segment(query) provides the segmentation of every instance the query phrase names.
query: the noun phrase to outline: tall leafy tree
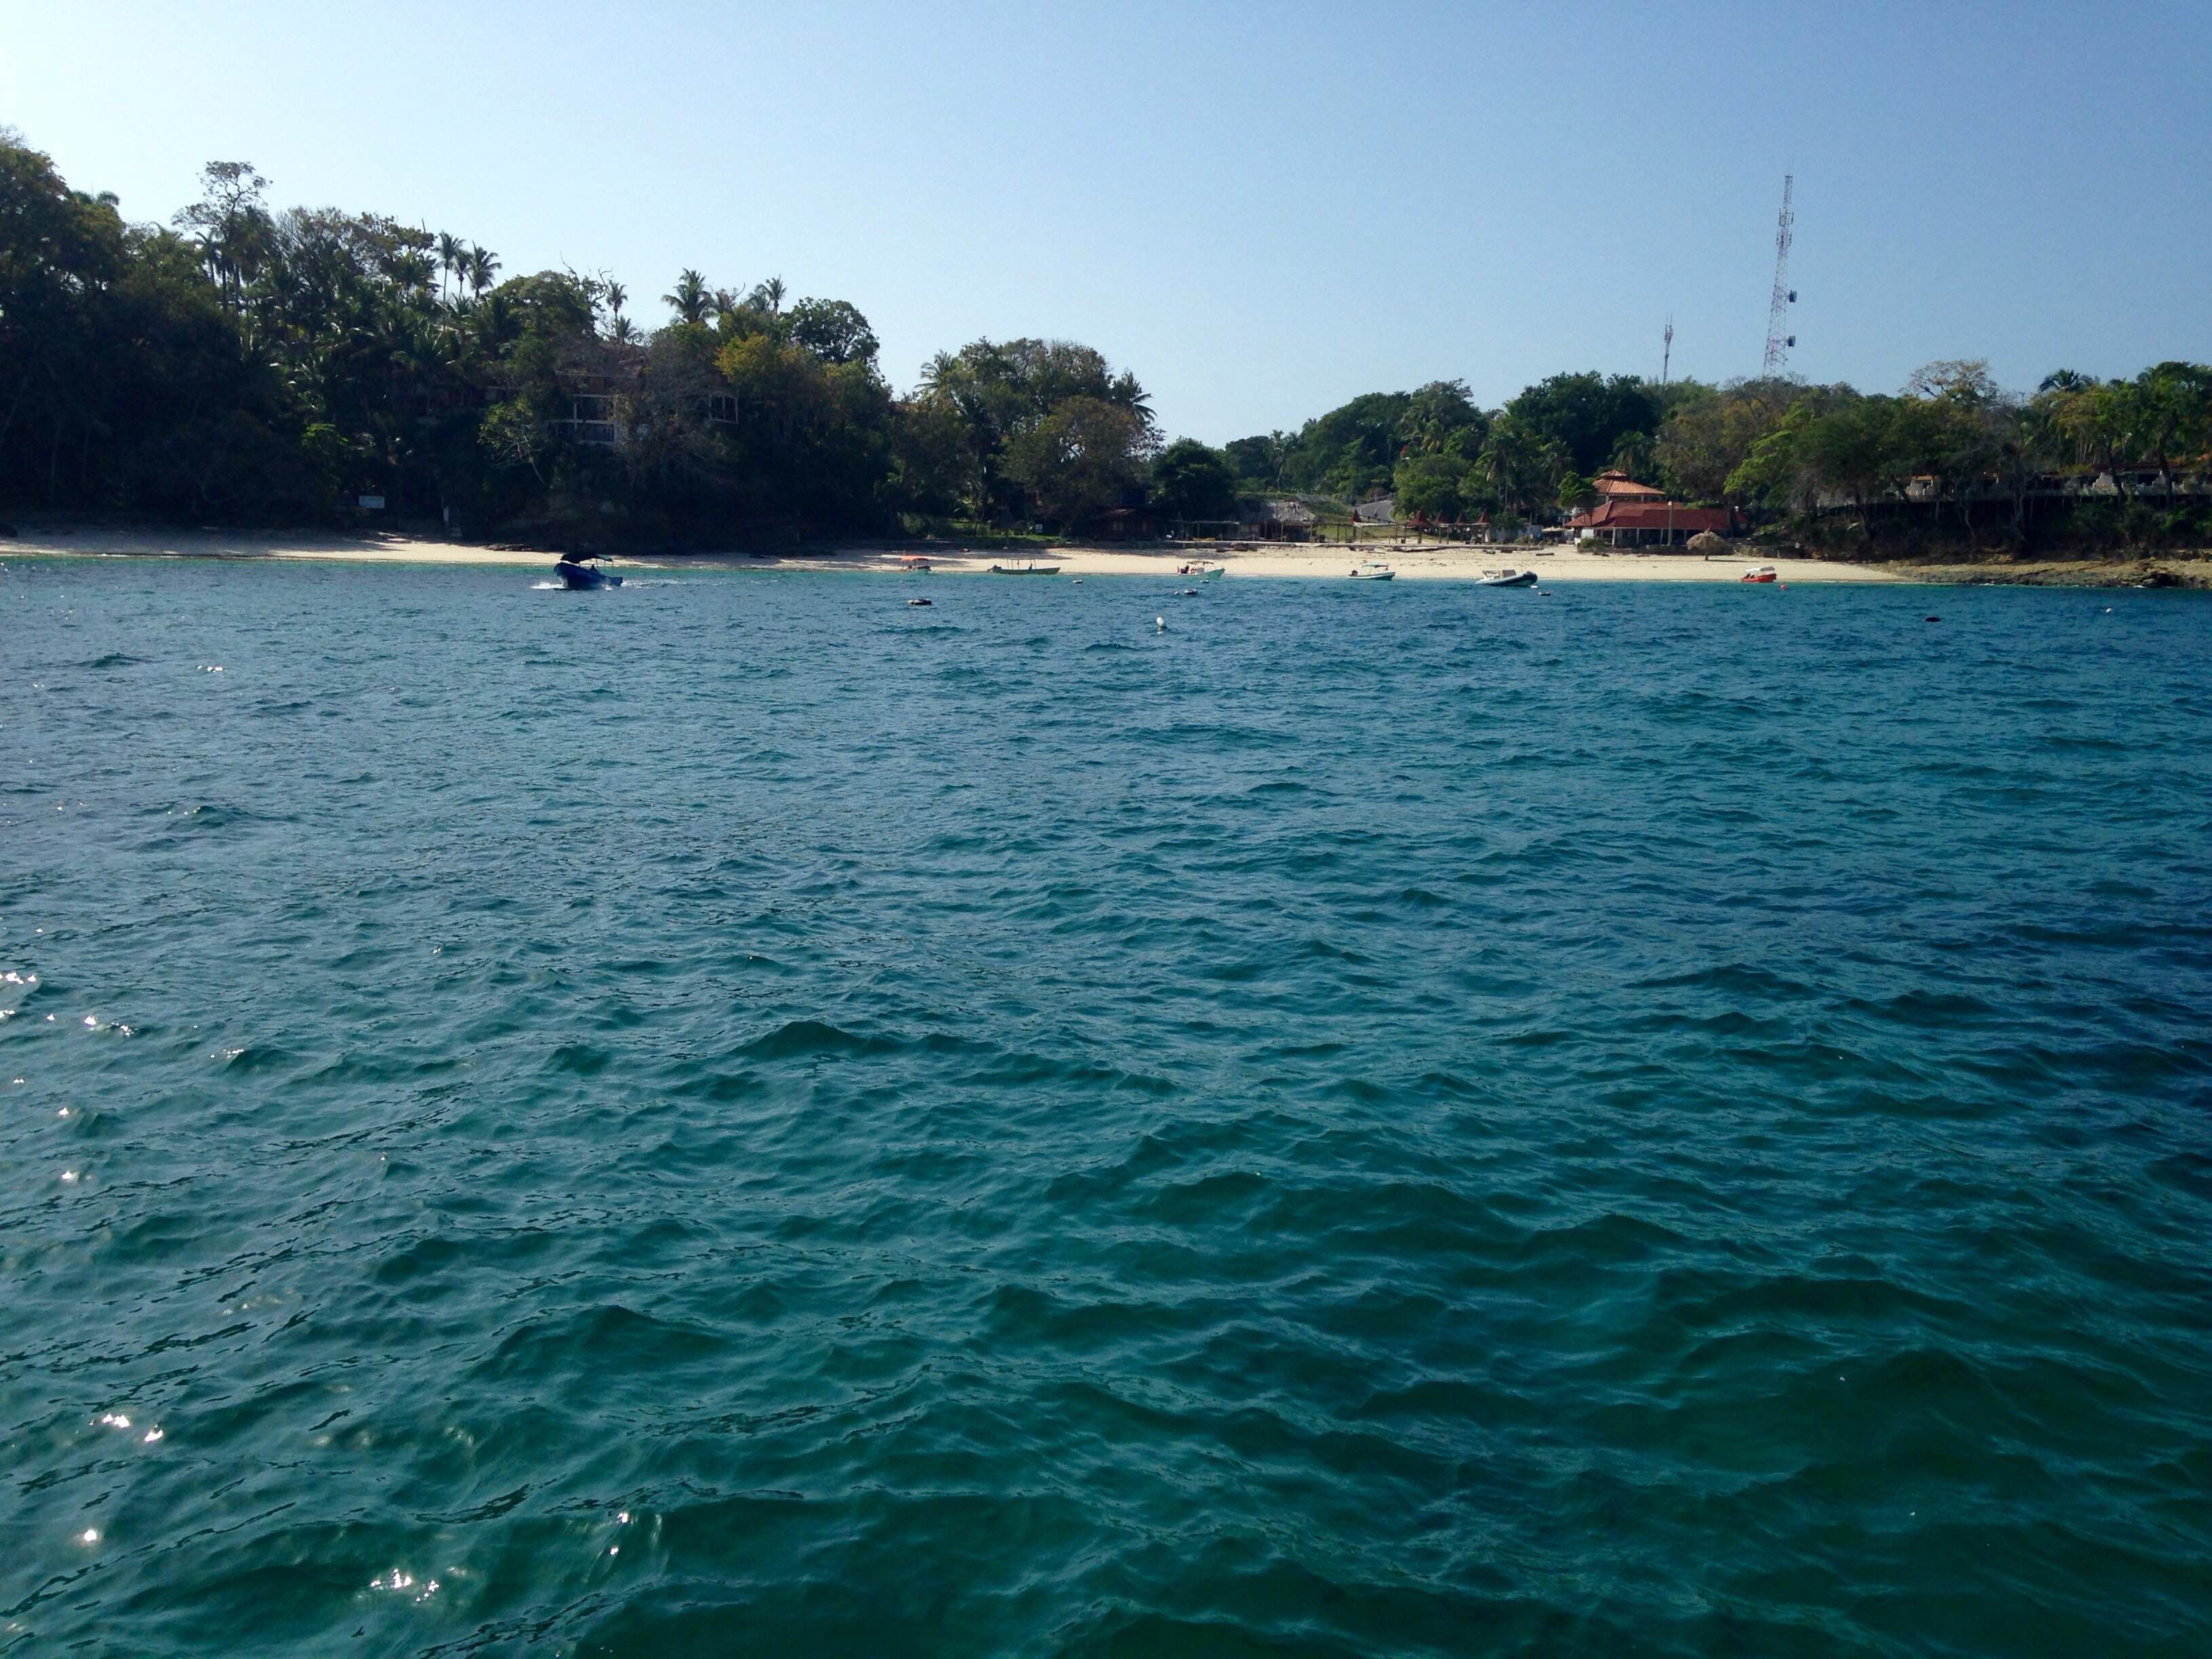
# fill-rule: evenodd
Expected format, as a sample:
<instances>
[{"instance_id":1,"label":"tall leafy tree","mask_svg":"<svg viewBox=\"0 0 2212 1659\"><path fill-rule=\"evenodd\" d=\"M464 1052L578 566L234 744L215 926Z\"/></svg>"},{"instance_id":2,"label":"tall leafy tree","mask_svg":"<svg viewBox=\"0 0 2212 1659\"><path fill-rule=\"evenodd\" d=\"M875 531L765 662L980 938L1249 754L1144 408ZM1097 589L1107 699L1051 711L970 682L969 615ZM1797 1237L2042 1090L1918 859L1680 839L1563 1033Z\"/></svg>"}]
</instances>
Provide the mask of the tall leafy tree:
<instances>
[{"instance_id":1,"label":"tall leafy tree","mask_svg":"<svg viewBox=\"0 0 2212 1659\"><path fill-rule=\"evenodd\" d=\"M1195 439L1183 438L1169 444L1152 461L1151 485L1153 501L1163 514L1179 520L1226 520L1237 508L1237 476L1226 454Z\"/></svg>"},{"instance_id":2,"label":"tall leafy tree","mask_svg":"<svg viewBox=\"0 0 2212 1659\"><path fill-rule=\"evenodd\" d=\"M1504 410L1531 433L1559 447L1567 465L1582 472L1592 475L1607 465L1616 447L1627 434L1656 432L1661 412L1655 389L1636 376L1607 376L1590 372L1557 374L1528 387L1506 404Z\"/></svg>"},{"instance_id":3,"label":"tall leafy tree","mask_svg":"<svg viewBox=\"0 0 2212 1659\"><path fill-rule=\"evenodd\" d=\"M249 163L236 161L210 162L202 171L203 198L177 215L177 226L192 236L201 250L210 272L234 307L240 304L246 285L258 275L268 256L272 223L262 195L268 183Z\"/></svg>"}]
</instances>

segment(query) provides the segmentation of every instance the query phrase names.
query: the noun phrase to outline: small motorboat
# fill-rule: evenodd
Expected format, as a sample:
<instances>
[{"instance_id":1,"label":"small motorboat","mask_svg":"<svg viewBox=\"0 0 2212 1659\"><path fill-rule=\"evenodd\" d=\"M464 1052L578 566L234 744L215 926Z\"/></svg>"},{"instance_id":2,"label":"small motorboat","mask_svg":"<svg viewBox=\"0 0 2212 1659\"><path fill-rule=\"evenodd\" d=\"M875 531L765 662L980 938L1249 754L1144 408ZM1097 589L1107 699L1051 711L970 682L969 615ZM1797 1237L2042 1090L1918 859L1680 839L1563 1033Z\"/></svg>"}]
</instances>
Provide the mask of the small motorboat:
<instances>
[{"instance_id":1,"label":"small motorboat","mask_svg":"<svg viewBox=\"0 0 2212 1659\"><path fill-rule=\"evenodd\" d=\"M1004 565L994 563L988 567L990 574L1011 575L1052 575L1060 574L1060 567L1057 565L1040 565L1031 561L1019 565Z\"/></svg>"},{"instance_id":2,"label":"small motorboat","mask_svg":"<svg viewBox=\"0 0 2212 1659\"><path fill-rule=\"evenodd\" d=\"M593 590L621 586L623 580L621 575L602 569L594 562L599 556L582 556L576 558L563 556L556 563L555 573L565 588L572 590Z\"/></svg>"},{"instance_id":3,"label":"small motorboat","mask_svg":"<svg viewBox=\"0 0 2212 1659\"><path fill-rule=\"evenodd\" d=\"M1177 574L1199 579L1219 579L1224 574L1223 567L1210 561L1199 560L1187 562L1178 567Z\"/></svg>"},{"instance_id":4,"label":"small motorboat","mask_svg":"<svg viewBox=\"0 0 2212 1659\"><path fill-rule=\"evenodd\" d=\"M933 605L933 601L927 598L908 599L906 603L908 607L929 607Z\"/></svg>"},{"instance_id":5,"label":"small motorboat","mask_svg":"<svg viewBox=\"0 0 2212 1659\"><path fill-rule=\"evenodd\" d=\"M1395 580L1396 573L1393 568L1379 562L1367 561L1352 568L1349 574L1352 580L1385 581Z\"/></svg>"},{"instance_id":6,"label":"small motorboat","mask_svg":"<svg viewBox=\"0 0 2212 1659\"><path fill-rule=\"evenodd\" d=\"M1495 587L1533 587L1538 580L1537 573L1533 570L1520 570L1510 568L1499 569L1484 569L1478 579L1477 585Z\"/></svg>"},{"instance_id":7,"label":"small motorboat","mask_svg":"<svg viewBox=\"0 0 2212 1659\"><path fill-rule=\"evenodd\" d=\"M1752 567L1747 569L1740 580L1744 582L1752 583L1771 584L1778 581L1778 573L1775 566L1768 564Z\"/></svg>"}]
</instances>

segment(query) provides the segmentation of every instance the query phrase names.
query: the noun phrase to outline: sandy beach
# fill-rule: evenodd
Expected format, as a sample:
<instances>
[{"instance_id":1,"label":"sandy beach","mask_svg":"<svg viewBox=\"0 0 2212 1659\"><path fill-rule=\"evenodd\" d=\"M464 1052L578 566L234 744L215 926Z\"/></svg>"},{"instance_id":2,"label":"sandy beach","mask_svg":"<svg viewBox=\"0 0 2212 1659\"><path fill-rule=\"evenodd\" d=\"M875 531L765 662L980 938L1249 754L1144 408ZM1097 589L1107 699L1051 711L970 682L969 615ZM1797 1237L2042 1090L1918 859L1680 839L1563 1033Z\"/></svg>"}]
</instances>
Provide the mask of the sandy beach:
<instances>
[{"instance_id":1,"label":"sandy beach","mask_svg":"<svg viewBox=\"0 0 2212 1659\"><path fill-rule=\"evenodd\" d=\"M1531 549L1376 542L1352 550L1339 545L1285 544L1258 550L1132 550L1078 546L1017 551L932 548L926 552L937 572L984 574L994 562L1058 565L1064 575L1172 575L1187 559L1205 558L1220 563L1228 577L1344 579L1355 563L1370 559L1389 563L1402 580L1473 580L1486 569L1510 566L1535 568L1543 580L1737 581L1751 562L1773 562L1783 582L1893 582L1910 578L1893 570L1828 561L1765 558L1754 552L1710 559L1680 553L1613 553L1563 548ZM558 556L550 550L485 547L384 534L26 526L16 538L0 542L0 561L9 556L114 556L321 560L411 565L545 567ZM897 570L903 550L855 547L763 558L722 555L610 560L611 568L669 568L697 562L756 568L789 568Z\"/></svg>"},{"instance_id":2,"label":"sandy beach","mask_svg":"<svg viewBox=\"0 0 2212 1659\"><path fill-rule=\"evenodd\" d=\"M1754 553L1711 559L1680 553L1607 553L1562 548L1485 547L1432 544L1362 544L1356 551L1340 545L1286 544L1255 550L1132 551L1084 546L1037 553L1036 562L1058 565L1069 575L1171 574L1188 559L1206 559L1222 565L1226 577L1346 579L1355 564L1371 560L1389 565L1401 580L1474 580L1488 569L1534 568L1542 580L1738 581L1751 564L1773 563L1782 581L1894 582L1904 578L1879 568L1806 559L1769 559ZM934 568L954 572L987 571L993 562L1026 562L1023 555L930 555ZM870 556L895 567L896 555Z\"/></svg>"},{"instance_id":3,"label":"sandy beach","mask_svg":"<svg viewBox=\"0 0 2212 1659\"><path fill-rule=\"evenodd\" d=\"M16 537L0 541L0 561L16 556L121 556L237 559L275 558L414 564L544 566L556 559L553 552L526 549L488 548L391 535L313 532L233 532L211 529L177 530L50 526L24 526Z\"/></svg>"}]
</instances>

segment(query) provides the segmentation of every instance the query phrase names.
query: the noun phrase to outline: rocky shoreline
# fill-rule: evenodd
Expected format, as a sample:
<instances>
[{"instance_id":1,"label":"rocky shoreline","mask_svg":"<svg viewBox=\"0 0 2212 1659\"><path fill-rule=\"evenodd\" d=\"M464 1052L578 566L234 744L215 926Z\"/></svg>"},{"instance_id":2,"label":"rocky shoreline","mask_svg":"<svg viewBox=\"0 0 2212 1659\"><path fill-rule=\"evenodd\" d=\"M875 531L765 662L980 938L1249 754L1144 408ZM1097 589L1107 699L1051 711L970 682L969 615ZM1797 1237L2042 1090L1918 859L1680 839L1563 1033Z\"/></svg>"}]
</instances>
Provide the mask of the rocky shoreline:
<instances>
[{"instance_id":1,"label":"rocky shoreline","mask_svg":"<svg viewBox=\"0 0 2212 1659\"><path fill-rule=\"evenodd\" d=\"M2120 559L2008 559L1972 562L1882 562L1882 566L1910 579L1930 583L2111 588L2183 588L2212 590L2212 555L2193 553L2169 555L2147 554Z\"/></svg>"}]
</instances>

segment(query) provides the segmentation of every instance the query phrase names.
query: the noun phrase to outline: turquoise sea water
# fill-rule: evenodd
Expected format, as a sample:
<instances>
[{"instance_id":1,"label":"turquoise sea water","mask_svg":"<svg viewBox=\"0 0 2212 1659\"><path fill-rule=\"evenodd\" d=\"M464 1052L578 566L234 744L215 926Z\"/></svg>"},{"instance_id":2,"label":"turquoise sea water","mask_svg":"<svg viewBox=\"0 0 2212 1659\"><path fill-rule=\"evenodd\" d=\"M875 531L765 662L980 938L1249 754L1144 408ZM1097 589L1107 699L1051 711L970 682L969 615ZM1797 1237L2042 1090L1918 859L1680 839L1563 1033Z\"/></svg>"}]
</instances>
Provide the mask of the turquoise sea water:
<instances>
[{"instance_id":1,"label":"turquoise sea water","mask_svg":"<svg viewBox=\"0 0 2212 1659\"><path fill-rule=\"evenodd\" d=\"M527 572L16 561L0 576L0 1655L2203 1655L2212 1609L2212 603L2171 593L1571 586L1549 597L1432 584L1031 582L708 573L595 596L538 591Z\"/></svg>"}]
</instances>

